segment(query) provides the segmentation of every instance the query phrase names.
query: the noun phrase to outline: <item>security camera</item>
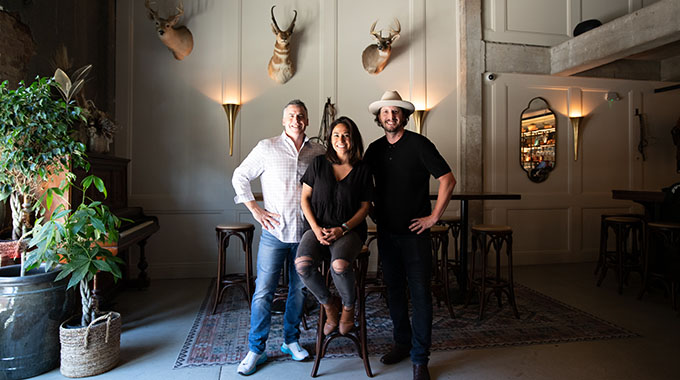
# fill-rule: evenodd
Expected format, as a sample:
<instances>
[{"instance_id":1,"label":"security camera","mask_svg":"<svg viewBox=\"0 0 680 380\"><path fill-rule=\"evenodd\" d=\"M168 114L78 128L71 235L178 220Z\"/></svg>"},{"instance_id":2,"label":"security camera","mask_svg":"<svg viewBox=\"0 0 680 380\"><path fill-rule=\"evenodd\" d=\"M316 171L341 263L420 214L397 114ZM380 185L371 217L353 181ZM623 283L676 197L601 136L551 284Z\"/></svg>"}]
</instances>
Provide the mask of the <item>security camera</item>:
<instances>
[{"instance_id":1,"label":"security camera","mask_svg":"<svg viewBox=\"0 0 680 380\"><path fill-rule=\"evenodd\" d=\"M485 75L485 79L489 81L493 81L497 78L496 74L492 73L486 73Z\"/></svg>"}]
</instances>

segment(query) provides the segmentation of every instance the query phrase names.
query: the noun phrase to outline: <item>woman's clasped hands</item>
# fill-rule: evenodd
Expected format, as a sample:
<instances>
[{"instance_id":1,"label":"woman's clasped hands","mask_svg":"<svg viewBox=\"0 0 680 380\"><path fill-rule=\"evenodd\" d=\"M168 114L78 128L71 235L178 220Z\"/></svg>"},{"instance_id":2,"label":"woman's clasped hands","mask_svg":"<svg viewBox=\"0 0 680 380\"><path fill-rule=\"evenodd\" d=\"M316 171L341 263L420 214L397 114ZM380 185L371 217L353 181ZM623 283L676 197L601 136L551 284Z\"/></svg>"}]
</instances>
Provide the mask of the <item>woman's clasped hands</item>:
<instances>
[{"instance_id":1,"label":"woman's clasped hands","mask_svg":"<svg viewBox=\"0 0 680 380\"><path fill-rule=\"evenodd\" d=\"M336 227L326 228L318 227L313 230L315 235L318 241L323 245L330 245L341 237L343 236L343 229L340 227Z\"/></svg>"}]
</instances>

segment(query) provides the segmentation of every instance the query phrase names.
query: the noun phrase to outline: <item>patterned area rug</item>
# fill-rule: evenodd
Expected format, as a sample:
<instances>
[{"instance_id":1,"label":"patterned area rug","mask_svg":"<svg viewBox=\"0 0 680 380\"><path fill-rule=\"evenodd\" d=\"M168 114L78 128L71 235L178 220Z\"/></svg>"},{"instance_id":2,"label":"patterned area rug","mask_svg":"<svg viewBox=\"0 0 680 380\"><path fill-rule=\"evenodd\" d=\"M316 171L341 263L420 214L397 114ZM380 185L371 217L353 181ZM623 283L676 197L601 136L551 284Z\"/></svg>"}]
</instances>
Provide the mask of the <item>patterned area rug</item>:
<instances>
[{"instance_id":1,"label":"patterned area rug","mask_svg":"<svg viewBox=\"0 0 680 380\"><path fill-rule=\"evenodd\" d=\"M461 305L454 307L456 318L451 320L444 304L440 307L434 306L432 351L440 351L507 346L554 343L636 337L636 334L518 284L515 288L520 319L516 319L505 299L503 308L499 310L494 297L487 307L482 321L477 321L478 305L472 305L466 308ZM176 361L174 368L231 364L238 363L248 353L249 308L241 292L231 288L225 295L215 314L210 316L214 289L211 285L185 342ZM378 294L370 294L367 301L367 314L369 349L370 355L380 355L388 351L392 341L392 325L385 302ZM274 314L269 338L267 344L267 354L270 360L288 359L279 349L283 341L282 332L282 314ZM302 329L300 342L310 353L314 352L318 309L307 315L308 330ZM348 339L338 338L330 343L326 357L351 357L356 355L354 344Z\"/></svg>"}]
</instances>

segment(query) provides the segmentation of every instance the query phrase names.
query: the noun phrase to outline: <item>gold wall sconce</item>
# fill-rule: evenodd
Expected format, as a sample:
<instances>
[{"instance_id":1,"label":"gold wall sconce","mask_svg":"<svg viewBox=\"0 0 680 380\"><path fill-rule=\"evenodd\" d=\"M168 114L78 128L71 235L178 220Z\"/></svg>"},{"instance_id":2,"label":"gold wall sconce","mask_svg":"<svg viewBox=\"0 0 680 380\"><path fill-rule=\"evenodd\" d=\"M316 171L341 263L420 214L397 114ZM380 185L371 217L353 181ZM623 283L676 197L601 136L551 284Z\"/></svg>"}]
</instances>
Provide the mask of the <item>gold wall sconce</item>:
<instances>
[{"instance_id":1,"label":"gold wall sconce","mask_svg":"<svg viewBox=\"0 0 680 380\"><path fill-rule=\"evenodd\" d=\"M569 116L573 131L573 135L574 157L575 162L578 158L578 142L580 125L583 118L583 116Z\"/></svg>"},{"instance_id":2,"label":"gold wall sconce","mask_svg":"<svg viewBox=\"0 0 680 380\"><path fill-rule=\"evenodd\" d=\"M226 103L222 105L224 109L227 116L229 127L229 155L232 156L233 154L234 126L235 120L238 114L241 105L233 103Z\"/></svg>"},{"instance_id":3,"label":"gold wall sconce","mask_svg":"<svg viewBox=\"0 0 680 380\"><path fill-rule=\"evenodd\" d=\"M422 130L423 124L427 114L430 111L426 110L415 110L413 114L414 121L415 125L415 130L418 134L422 134Z\"/></svg>"}]
</instances>

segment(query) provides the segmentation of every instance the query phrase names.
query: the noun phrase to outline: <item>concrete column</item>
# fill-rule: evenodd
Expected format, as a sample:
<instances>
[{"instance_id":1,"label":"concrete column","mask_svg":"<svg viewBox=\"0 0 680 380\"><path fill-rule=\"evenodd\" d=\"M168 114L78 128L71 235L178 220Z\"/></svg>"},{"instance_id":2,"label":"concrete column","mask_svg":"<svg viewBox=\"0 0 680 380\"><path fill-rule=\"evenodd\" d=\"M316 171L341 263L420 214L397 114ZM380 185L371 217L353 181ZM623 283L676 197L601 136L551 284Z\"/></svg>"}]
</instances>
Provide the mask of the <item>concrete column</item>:
<instances>
[{"instance_id":1,"label":"concrete column","mask_svg":"<svg viewBox=\"0 0 680 380\"><path fill-rule=\"evenodd\" d=\"M482 11L481 6L482 0L459 0L458 4L460 23L460 55L458 81L458 93L460 116L461 146L463 163L461 173L456 173L460 186L457 190L471 192L478 192L483 190L482 169L482 76L485 67L484 48L482 37ZM482 203L474 200L470 205L470 224L481 223L483 216Z\"/></svg>"}]
</instances>

